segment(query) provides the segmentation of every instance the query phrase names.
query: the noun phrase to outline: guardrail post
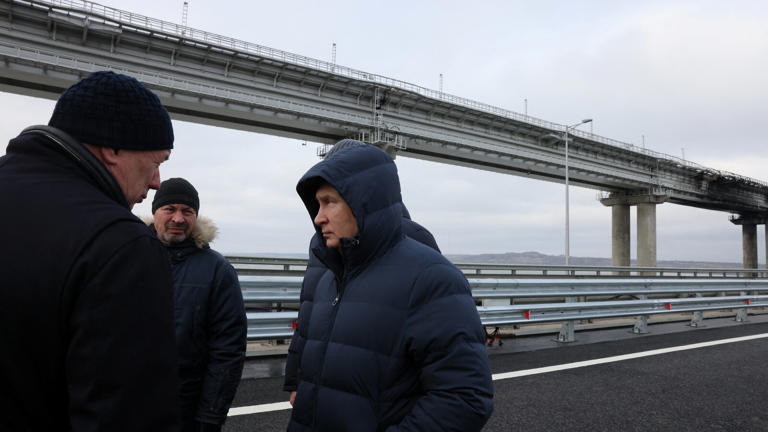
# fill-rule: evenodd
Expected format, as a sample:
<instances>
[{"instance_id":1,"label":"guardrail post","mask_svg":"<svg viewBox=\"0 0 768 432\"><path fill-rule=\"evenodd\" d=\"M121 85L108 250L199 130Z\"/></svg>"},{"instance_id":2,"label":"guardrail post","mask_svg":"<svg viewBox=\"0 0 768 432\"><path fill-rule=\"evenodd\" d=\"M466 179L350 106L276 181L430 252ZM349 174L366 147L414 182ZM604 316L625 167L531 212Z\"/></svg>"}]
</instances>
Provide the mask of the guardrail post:
<instances>
[{"instance_id":1,"label":"guardrail post","mask_svg":"<svg viewBox=\"0 0 768 432\"><path fill-rule=\"evenodd\" d=\"M703 318L703 312L701 311L694 311L693 314L690 324L691 327L704 327L702 326Z\"/></svg>"},{"instance_id":2,"label":"guardrail post","mask_svg":"<svg viewBox=\"0 0 768 432\"><path fill-rule=\"evenodd\" d=\"M703 311L694 311L693 314L691 321L689 325L691 327L704 327L702 326L703 320ZM700 293L697 293L696 292L695 297L700 298L704 296Z\"/></svg>"},{"instance_id":3,"label":"guardrail post","mask_svg":"<svg viewBox=\"0 0 768 432\"><path fill-rule=\"evenodd\" d=\"M562 322L560 331L557 337L556 341L562 343L575 342L575 320L569 320ZM578 301L577 297L570 296L565 298L565 303L573 303Z\"/></svg>"},{"instance_id":4,"label":"guardrail post","mask_svg":"<svg viewBox=\"0 0 768 432\"><path fill-rule=\"evenodd\" d=\"M748 321L748 317L747 308L745 307L743 308L739 308L736 315L735 320L737 322L746 322ZM747 295L746 291L741 291L740 295L745 296Z\"/></svg>"},{"instance_id":5,"label":"guardrail post","mask_svg":"<svg viewBox=\"0 0 768 432\"><path fill-rule=\"evenodd\" d=\"M640 315L642 316L637 316L634 324L633 331L634 334L645 334L649 333L647 328L647 324L648 316L644 315Z\"/></svg>"},{"instance_id":6,"label":"guardrail post","mask_svg":"<svg viewBox=\"0 0 768 432\"><path fill-rule=\"evenodd\" d=\"M636 317L632 332L635 334L645 334L649 333L647 325L648 317L647 315L640 315ZM639 295L638 298L642 300L647 300L648 296L646 295Z\"/></svg>"}]
</instances>

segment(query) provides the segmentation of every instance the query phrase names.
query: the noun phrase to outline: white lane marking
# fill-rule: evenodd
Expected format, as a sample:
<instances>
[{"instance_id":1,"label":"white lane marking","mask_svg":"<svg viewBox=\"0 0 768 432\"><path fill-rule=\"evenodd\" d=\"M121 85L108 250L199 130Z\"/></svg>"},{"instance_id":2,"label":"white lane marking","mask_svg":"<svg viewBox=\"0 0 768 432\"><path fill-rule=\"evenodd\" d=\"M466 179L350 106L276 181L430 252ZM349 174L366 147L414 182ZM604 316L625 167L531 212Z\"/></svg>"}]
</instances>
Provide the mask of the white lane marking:
<instances>
[{"instance_id":1,"label":"white lane marking","mask_svg":"<svg viewBox=\"0 0 768 432\"><path fill-rule=\"evenodd\" d=\"M495 381L531 375L547 373L621 361L687 350L695 349L764 338L768 338L768 333L754 335L699 343L667 348L646 351L597 359L544 367L497 374L492 375L492 380ZM276 403L231 408L227 416L232 416L252 414L291 409L292 407L289 402L280 402Z\"/></svg>"},{"instance_id":2,"label":"white lane marking","mask_svg":"<svg viewBox=\"0 0 768 432\"><path fill-rule=\"evenodd\" d=\"M252 414L291 409L292 407L290 403L286 401L287 402L281 402L257 405L240 407L230 408L228 416L232 416Z\"/></svg>"},{"instance_id":3,"label":"white lane marking","mask_svg":"<svg viewBox=\"0 0 768 432\"><path fill-rule=\"evenodd\" d=\"M699 343L667 348L646 351L597 359L564 364L497 374L492 375L493 381L538 374L547 373L571 369L589 366L633 359L663 354L680 351L695 349L745 341L763 338L768 338L768 333L754 335Z\"/></svg>"}]
</instances>

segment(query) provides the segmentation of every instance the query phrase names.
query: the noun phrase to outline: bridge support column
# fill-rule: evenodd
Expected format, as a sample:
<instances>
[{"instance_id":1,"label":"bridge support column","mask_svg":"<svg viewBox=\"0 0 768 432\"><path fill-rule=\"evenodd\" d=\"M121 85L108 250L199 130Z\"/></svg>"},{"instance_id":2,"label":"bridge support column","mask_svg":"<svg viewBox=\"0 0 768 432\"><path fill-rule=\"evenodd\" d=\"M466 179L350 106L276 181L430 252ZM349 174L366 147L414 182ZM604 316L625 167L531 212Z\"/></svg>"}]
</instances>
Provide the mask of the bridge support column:
<instances>
[{"instance_id":1,"label":"bridge support column","mask_svg":"<svg viewBox=\"0 0 768 432\"><path fill-rule=\"evenodd\" d=\"M757 268L757 241L756 224L742 224L742 231L743 253L743 267L746 269Z\"/></svg>"},{"instance_id":2,"label":"bridge support column","mask_svg":"<svg viewBox=\"0 0 768 432\"><path fill-rule=\"evenodd\" d=\"M768 223L768 217L758 214L742 214L735 217L731 217L731 222L736 225L741 225L742 229L743 265L745 269L758 269L757 250L757 225ZM766 251L768 254L768 235L766 238ZM756 277L756 273L751 276ZM768 230L768 226L765 228Z\"/></svg>"},{"instance_id":3,"label":"bridge support column","mask_svg":"<svg viewBox=\"0 0 768 432\"><path fill-rule=\"evenodd\" d=\"M629 206L637 206L637 265L643 267L655 267L657 262L656 225L656 205L665 202L669 197L665 195L628 195L612 194L608 197L600 200L602 204L612 207L612 266L630 266L630 223Z\"/></svg>"},{"instance_id":4,"label":"bridge support column","mask_svg":"<svg viewBox=\"0 0 768 432\"><path fill-rule=\"evenodd\" d=\"M656 257L657 248L656 247L656 203L639 203L637 206L637 265L640 267L656 267L657 262Z\"/></svg>"},{"instance_id":5,"label":"bridge support column","mask_svg":"<svg viewBox=\"0 0 768 432\"><path fill-rule=\"evenodd\" d=\"M612 206L612 266L630 266L630 252L631 248L630 223L630 206L625 204L617 204Z\"/></svg>"}]
</instances>

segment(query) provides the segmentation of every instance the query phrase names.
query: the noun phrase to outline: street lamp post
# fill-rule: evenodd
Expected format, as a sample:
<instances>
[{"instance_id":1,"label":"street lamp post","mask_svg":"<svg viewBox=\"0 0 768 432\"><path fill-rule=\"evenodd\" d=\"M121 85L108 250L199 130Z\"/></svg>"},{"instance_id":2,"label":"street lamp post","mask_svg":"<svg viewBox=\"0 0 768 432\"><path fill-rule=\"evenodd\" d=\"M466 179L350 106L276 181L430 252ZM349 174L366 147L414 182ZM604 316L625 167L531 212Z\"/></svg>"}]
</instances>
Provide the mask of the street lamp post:
<instances>
[{"instance_id":1,"label":"street lamp post","mask_svg":"<svg viewBox=\"0 0 768 432\"><path fill-rule=\"evenodd\" d=\"M573 129L583 124L591 123L593 119L585 119L580 122L566 127L565 130L565 136L564 140L565 144L565 266L569 265L569 188L569 154L568 156L569 141L568 134L570 129Z\"/></svg>"}]
</instances>

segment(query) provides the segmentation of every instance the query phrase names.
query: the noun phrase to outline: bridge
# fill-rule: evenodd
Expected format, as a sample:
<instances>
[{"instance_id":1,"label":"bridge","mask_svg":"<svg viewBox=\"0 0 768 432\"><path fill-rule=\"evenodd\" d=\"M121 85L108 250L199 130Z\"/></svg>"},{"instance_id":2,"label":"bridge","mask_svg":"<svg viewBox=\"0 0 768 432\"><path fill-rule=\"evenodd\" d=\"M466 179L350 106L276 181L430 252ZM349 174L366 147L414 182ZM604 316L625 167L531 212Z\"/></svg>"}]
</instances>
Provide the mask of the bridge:
<instances>
[{"instance_id":1,"label":"bridge","mask_svg":"<svg viewBox=\"0 0 768 432\"><path fill-rule=\"evenodd\" d=\"M638 265L650 267L656 266L656 205L664 202L735 213L732 222L743 226L744 267L757 268L756 226L766 222L768 183L701 165L562 125L381 76L81 0L4 0L0 5L0 90L54 99L61 91L91 71L109 69L134 76L156 91L175 119L303 139L329 144L345 137L354 137L380 146L395 156L411 157L555 182L566 182L604 192L602 204L612 207L612 258L615 266L629 266L629 207L638 206Z\"/></svg>"}]
</instances>

